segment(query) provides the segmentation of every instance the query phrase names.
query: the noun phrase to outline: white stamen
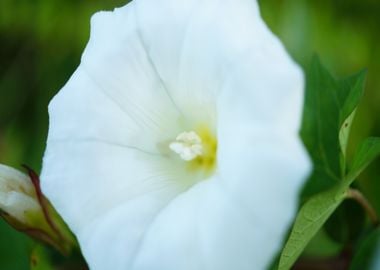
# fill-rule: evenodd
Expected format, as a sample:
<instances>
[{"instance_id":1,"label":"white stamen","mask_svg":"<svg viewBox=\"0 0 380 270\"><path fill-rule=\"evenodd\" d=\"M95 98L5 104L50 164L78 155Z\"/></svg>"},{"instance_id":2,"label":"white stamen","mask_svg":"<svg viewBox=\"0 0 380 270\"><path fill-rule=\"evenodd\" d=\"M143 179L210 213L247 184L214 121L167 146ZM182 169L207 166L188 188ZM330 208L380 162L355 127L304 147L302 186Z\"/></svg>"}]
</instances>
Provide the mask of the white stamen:
<instances>
[{"instance_id":1,"label":"white stamen","mask_svg":"<svg viewBox=\"0 0 380 270\"><path fill-rule=\"evenodd\" d=\"M175 141L171 143L170 142L169 148L176 153L179 154L182 159L186 161L190 161L203 154L203 150L202 141L198 134L193 131L189 131L191 132L184 132L180 134L177 136Z\"/></svg>"}]
</instances>

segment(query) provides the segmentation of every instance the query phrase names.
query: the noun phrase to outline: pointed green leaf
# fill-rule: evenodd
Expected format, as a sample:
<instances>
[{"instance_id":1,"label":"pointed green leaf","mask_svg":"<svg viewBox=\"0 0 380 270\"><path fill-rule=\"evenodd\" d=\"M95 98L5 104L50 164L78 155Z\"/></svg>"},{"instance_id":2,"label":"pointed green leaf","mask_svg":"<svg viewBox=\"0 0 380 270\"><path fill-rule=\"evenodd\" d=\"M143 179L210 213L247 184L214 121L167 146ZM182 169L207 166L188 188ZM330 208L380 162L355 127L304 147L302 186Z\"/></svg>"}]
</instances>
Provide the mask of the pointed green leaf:
<instances>
[{"instance_id":1,"label":"pointed green leaf","mask_svg":"<svg viewBox=\"0 0 380 270\"><path fill-rule=\"evenodd\" d=\"M307 86L301 135L314 164L314 170L303 192L303 197L309 197L318 192L324 192L313 196L301 209L297 217L289 239L286 244L280 259L280 270L289 269L300 255L308 243L342 202L346 195L349 185L346 184L346 151L351 125L355 116L355 112L363 93L366 72L364 71L340 81L334 79L315 56L307 73Z\"/></svg>"},{"instance_id":2,"label":"pointed green leaf","mask_svg":"<svg viewBox=\"0 0 380 270\"><path fill-rule=\"evenodd\" d=\"M340 99L344 101L342 108L341 106L340 121L341 125L352 113L358 105L364 93L364 85L367 73L367 71L365 70L360 71L360 72L340 81L339 86L340 90L338 92Z\"/></svg>"},{"instance_id":3,"label":"pointed green leaf","mask_svg":"<svg viewBox=\"0 0 380 270\"><path fill-rule=\"evenodd\" d=\"M346 99L340 111L340 126L339 139L342 152L345 158L350 129L355 115L356 109L363 95L364 91L364 85L367 72L364 70L341 81L339 85L341 90L337 93L343 94L342 99ZM345 167L345 161L342 165Z\"/></svg>"},{"instance_id":4,"label":"pointed green leaf","mask_svg":"<svg viewBox=\"0 0 380 270\"><path fill-rule=\"evenodd\" d=\"M344 186L339 185L331 189L316 195L304 204L297 217L289 238L281 255L279 266L279 270L288 270L295 262L309 242L319 230L344 199L346 194L346 190Z\"/></svg>"},{"instance_id":5,"label":"pointed green leaf","mask_svg":"<svg viewBox=\"0 0 380 270\"><path fill-rule=\"evenodd\" d=\"M380 138L374 137L370 137L372 138L367 138L359 147L354 157L353 163L351 167L350 171L345 181L346 185L350 185L360 174L376 157L380 155Z\"/></svg>"},{"instance_id":6,"label":"pointed green leaf","mask_svg":"<svg viewBox=\"0 0 380 270\"><path fill-rule=\"evenodd\" d=\"M345 163L346 153L348 142L350 132L353 120L354 120L356 112L356 110L354 110L351 114L343 123L340 130L339 135L339 139L340 145L344 159L341 161L344 162L341 167L345 168Z\"/></svg>"},{"instance_id":7,"label":"pointed green leaf","mask_svg":"<svg viewBox=\"0 0 380 270\"><path fill-rule=\"evenodd\" d=\"M328 189L342 181L345 171L345 151L349 135L350 127L354 117L356 108L363 94L364 84L366 74L364 71L340 81L334 79L329 73L321 64L317 57L315 57L307 73L307 83L303 119L301 133L304 142L314 163L314 171L303 192L303 197L308 197L314 194Z\"/></svg>"},{"instance_id":8,"label":"pointed green leaf","mask_svg":"<svg viewBox=\"0 0 380 270\"><path fill-rule=\"evenodd\" d=\"M341 178L339 151L339 140L337 135L340 127L338 127L339 119L339 105L337 95L338 84L329 73L320 63L318 58L314 58L310 68L307 73L307 82L304 111L301 135L308 150L313 160L314 166L314 171L310 181L306 187L306 195L311 195L312 193L324 190L339 182Z\"/></svg>"}]
</instances>

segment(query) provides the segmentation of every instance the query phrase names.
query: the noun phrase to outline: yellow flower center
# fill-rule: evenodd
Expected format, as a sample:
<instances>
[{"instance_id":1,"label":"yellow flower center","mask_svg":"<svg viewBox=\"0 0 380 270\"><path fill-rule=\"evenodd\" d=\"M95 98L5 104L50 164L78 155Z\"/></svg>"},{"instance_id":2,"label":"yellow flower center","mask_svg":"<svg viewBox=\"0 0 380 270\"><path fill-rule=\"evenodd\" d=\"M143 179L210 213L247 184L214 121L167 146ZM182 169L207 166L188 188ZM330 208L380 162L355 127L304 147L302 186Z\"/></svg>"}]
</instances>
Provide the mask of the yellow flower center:
<instances>
[{"instance_id":1,"label":"yellow flower center","mask_svg":"<svg viewBox=\"0 0 380 270\"><path fill-rule=\"evenodd\" d=\"M169 144L169 148L174 152L178 154L180 158L187 162L188 162L188 168L192 171L202 171L208 174L212 173L216 167L217 151L217 142L216 138L213 133L209 129L205 127L202 127L195 130L197 131L186 131L179 134L174 141Z\"/></svg>"}]
</instances>

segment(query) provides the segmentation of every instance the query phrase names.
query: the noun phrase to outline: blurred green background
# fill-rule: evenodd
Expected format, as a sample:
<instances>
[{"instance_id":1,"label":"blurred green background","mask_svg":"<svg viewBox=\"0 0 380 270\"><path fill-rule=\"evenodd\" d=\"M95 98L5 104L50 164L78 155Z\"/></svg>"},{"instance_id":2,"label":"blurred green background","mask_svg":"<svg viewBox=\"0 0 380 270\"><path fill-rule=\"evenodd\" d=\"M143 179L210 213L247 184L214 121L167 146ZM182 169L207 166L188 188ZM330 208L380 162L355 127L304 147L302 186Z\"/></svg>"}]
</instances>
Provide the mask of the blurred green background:
<instances>
[{"instance_id":1,"label":"blurred green background","mask_svg":"<svg viewBox=\"0 0 380 270\"><path fill-rule=\"evenodd\" d=\"M94 12L120 6L129 1L91 0L0 0L0 162L19 168L23 162L39 172L46 139L48 122L47 105L52 96L64 85L79 63L81 54L89 37L89 18ZM317 52L323 63L338 77L349 75L363 68L368 68L368 75L365 95L357 113L352 132L349 149L351 155L360 141L367 136L380 136L380 1L376 0L260 0L262 14L269 26L282 40L295 59L304 66L308 65L313 54ZM4 222L0 221L0 270L28 269L28 252L33 244L25 237L9 228ZM380 214L380 163L378 159L359 180L360 188ZM322 235L320 243L310 247L308 252L312 255L321 254L331 247L331 241Z\"/></svg>"}]
</instances>

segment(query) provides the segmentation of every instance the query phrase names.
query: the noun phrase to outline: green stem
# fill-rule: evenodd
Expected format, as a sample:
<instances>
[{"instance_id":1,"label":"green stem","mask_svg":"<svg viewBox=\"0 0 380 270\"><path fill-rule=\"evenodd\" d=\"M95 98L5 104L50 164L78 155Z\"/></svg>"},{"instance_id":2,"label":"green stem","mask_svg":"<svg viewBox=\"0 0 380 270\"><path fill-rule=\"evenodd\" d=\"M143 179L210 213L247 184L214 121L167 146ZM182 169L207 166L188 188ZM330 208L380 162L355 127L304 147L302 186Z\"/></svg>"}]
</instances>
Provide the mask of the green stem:
<instances>
[{"instance_id":1,"label":"green stem","mask_svg":"<svg viewBox=\"0 0 380 270\"><path fill-rule=\"evenodd\" d=\"M346 195L346 198L355 200L355 201L361 205L366 212L370 219L372 223L375 227L380 225L379 220L379 219L377 214L375 210L368 200L365 197L359 190L355 189L349 188Z\"/></svg>"}]
</instances>

